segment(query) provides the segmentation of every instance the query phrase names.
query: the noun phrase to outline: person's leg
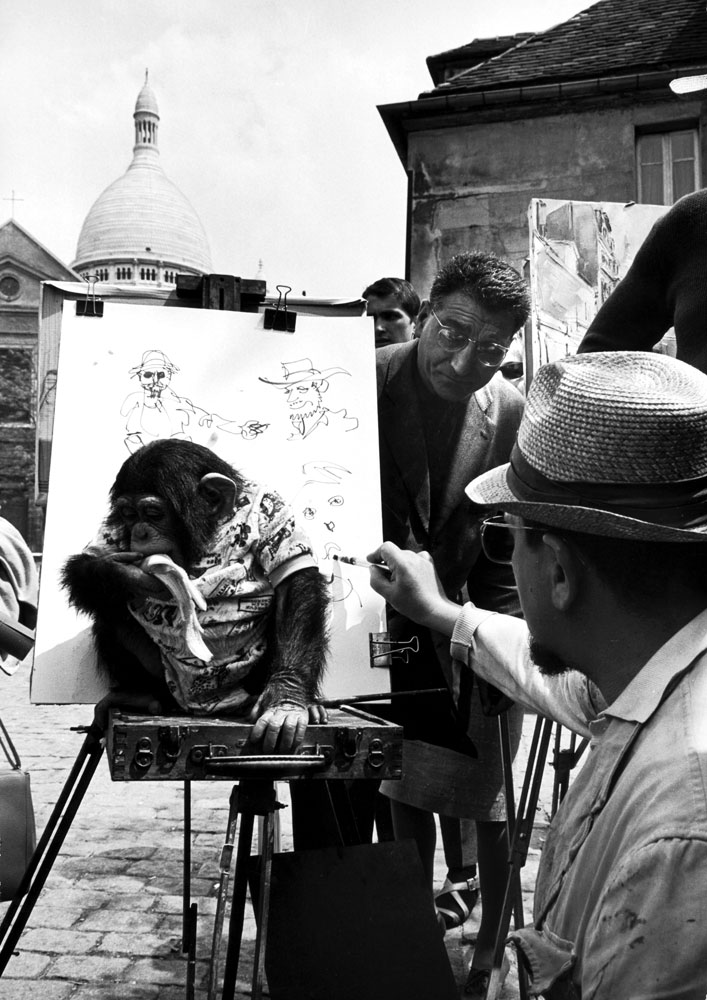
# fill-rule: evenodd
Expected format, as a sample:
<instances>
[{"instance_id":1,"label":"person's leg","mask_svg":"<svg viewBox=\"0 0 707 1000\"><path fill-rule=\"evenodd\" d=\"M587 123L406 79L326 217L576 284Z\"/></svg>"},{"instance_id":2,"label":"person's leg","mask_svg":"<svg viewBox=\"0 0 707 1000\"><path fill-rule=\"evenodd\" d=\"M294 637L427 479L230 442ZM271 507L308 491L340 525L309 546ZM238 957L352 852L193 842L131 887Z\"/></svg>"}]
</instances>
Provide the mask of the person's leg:
<instances>
[{"instance_id":1,"label":"person's leg","mask_svg":"<svg viewBox=\"0 0 707 1000\"><path fill-rule=\"evenodd\" d=\"M459 926L468 918L479 896L478 888L476 860L476 825L474 821L441 815L439 817L445 860L448 871L444 884L439 892L435 894L435 903L438 910L442 915L448 929Z\"/></svg>"},{"instance_id":2,"label":"person's leg","mask_svg":"<svg viewBox=\"0 0 707 1000\"><path fill-rule=\"evenodd\" d=\"M432 892L434 874L434 859L436 843L436 827L434 814L407 804L391 800L391 811L394 835L396 840L412 839L416 843L427 882Z\"/></svg>"},{"instance_id":3,"label":"person's leg","mask_svg":"<svg viewBox=\"0 0 707 1000\"><path fill-rule=\"evenodd\" d=\"M504 822L477 822L478 867L482 901L482 911L480 925L465 992L469 996L485 996L487 982L480 982L479 977L474 975L475 970L488 970L492 966L495 940L502 911L508 873L508 847L506 835L506 826Z\"/></svg>"}]
</instances>

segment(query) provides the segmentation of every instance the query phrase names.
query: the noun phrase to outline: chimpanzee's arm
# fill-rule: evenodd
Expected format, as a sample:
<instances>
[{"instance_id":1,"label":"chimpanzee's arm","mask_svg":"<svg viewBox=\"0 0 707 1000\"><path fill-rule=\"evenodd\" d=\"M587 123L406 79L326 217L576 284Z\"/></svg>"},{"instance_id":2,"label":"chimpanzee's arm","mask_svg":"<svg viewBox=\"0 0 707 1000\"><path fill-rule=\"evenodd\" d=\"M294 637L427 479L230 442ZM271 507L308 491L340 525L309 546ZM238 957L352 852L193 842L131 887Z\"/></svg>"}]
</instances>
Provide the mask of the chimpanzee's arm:
<instances>
[{"instance_id":1,"label":"chimpanzee's arm","mask_svg":"<svg viewBox=\"0 0 707 1000\"><path fill-rule=\"evenodd\" d=\"M327 584L315 566L298 571L281 582L275 589L275 613L274 646L270 677L266 683L260 709L283 702L297 704L306 707L318 697L328 648L327 615L329 600Z\"/></svg>"},{"instance_id":2,"label":"chimpanzee's arm","mask_svg":"<svg viewBox=\"0 0 707 1000\"><path fill-rule=\"evenodd\" d=\"M109 550L101 551L95 548L86 550L69 558L63 567L61 581L68 592L70 603L79 610L92 615L114 618L118 608L126 610L128 602L140 597L164 595L168 593L161 582L155 577L145 572L137 564L144 558L138 553Z\"/></svg>"},{"instance_id":3,"label":"chimpanzee's arm","mask_svg":"<svg viewBox=\"0 0 707 1000\"><path fill-rule=\"evenodd\" d=\"M70 603L78 610L90 615L93 620L93 632L99 667L105 674L112 686L132 692L148 689L167 702L171 700L164 682L159 650L128 611L128 602L144 594L144 589L163 585L153 577L131 564L131 560L143 558L138 554L88 548L83 552L70 557L62 569L62 584L68 592Z\"/></svg>"},{"instance_id":4,"label":"chimpanzee's arm","mask_svg":"<svg viewBox=\"0 0 707 1000\"><path fill-rule=\"evenodd\" d=\"M328 642L327 627L328 589L323 577L314 566L296 572L275 587L275 618L269 675L263 691L251 713L251 718L255 723L250 737L256 742L262 739L265 752L293 752L303 740L324 670ZM319 721L325 721L320 712Z\"/></svg>"}]
</instances>

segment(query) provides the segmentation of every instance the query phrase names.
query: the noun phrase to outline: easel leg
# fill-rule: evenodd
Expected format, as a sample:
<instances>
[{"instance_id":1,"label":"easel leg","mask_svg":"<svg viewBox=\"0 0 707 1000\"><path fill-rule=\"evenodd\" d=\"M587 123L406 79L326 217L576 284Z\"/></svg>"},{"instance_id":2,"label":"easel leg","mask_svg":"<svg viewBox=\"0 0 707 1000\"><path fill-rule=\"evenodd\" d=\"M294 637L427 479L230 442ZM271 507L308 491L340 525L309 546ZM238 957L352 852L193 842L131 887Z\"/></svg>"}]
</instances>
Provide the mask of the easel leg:
<instances>
[{"instance_id":1,"label":"easel leg","mask_svg":"<svg viewBox=\"0 0 707 1000\"><path fill-rule=\"evenodd\" d=\"M516 927L522 926L522 898L519 915L517 906L520 887L520 872L526 861L552 728L552 720L538 716L536 721L518 811L514 828L509 859L510 867L494 952L494 960L485 1000L496 1000L501 987L501 972L504 950L512 913L516 908L516 917L520 916L520 924L516 921ZM523 967L520 962L518 966L519 985L523 999L527 998L527 984Z\"/></svg>"},{"instance_id":2,"label":"easel leg","mask_svg":"<svg viewBox=\"0 0 707 1000\"><path fill-rule=\"evenodd\" d=\"M235 840L238 811L238 797L239 787L236 783L232 788L229 807L226 837L220 859L220 878L213 934L210 974L208 988L208 1000L216 1000L218 983L219 953L223 930L223 926L231 868L233 848Z\"/></svg>"},{"instance_id":3,"label":"easel leg","mask_svg":"<svg viewBox=\"0 0 707 1000\"><path fill-rule=\"evenodd\" d=\"M102 731L91 726L35 850L18 890L7 911L0 927L0 978L3 973L48 876L103 753Z\"/></svg>"},{"instance_id":4,"label":"easel leg","mask_svg":"<svg viewBox=\"0 0 707 1000\"><path fill-rule=\"evenodd\" d=\"M190 897L191 862L191 783L188 779L183 782L183 909L182 942L182 953L187 952L190 935L191 912Z\"/></svg>"},{"instance_id":5,"label":"easel leg","mask_svg":"<svg viewBox=\"0 0 707 1000\"><path fill-rule=\"evenodd\" d=\"M262 851L260 868L258 902L256 912L256 922L257 926L251 995L253 1000L261 1000L264 975L265 945L267 938L267 931L274 842L274 829L275 815L271 812L263 816Z\"/></svg>"}]
</instances>

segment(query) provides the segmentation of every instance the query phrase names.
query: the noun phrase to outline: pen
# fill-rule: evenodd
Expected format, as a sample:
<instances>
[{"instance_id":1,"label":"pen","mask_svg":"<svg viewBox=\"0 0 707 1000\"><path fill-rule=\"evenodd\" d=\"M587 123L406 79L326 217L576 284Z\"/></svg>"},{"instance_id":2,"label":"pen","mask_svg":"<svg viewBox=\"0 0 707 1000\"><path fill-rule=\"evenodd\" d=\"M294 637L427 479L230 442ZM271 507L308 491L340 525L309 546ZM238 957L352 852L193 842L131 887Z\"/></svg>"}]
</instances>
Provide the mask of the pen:
<instances>
[{"instance_id":1,"label":"pen","mask_svg":"<svg viewBox=\"0 0 707 1000\"><path fill-rule=\"evenodd\" d=\"M365 559L354 557L334 554L330 557L334 560L350 565L366 568L374 567L389 573L391 572L390 567L383 563L372 563Z\"/></svg>"}]
</instances>

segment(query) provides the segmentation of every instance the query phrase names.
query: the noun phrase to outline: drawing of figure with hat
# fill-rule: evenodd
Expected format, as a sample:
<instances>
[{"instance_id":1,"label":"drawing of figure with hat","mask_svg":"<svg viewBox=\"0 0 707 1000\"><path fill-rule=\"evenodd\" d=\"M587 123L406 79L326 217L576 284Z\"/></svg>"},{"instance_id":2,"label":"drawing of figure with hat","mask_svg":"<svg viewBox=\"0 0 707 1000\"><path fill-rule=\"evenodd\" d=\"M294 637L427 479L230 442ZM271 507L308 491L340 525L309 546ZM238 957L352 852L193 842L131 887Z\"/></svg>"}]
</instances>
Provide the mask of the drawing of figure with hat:
<instances>
[{"instance_id":1,"label":"drawing of figure with hat","mask_svg":"<svg viewBox=\"0 0 707 1000\"><path fill-rule=\"evenodd\" d=\"M138 379L142 390L129 394L121 406L121 415L126 417L125 443L131 453L151 441L162 438L174 438L192 440L195 427L213 428L239 435L246 440L253 440L269 426L256 420L249 420L242 424L196 406L188 397L178 395L170 386L172 376L180 370L162 350L150 349L143 353L140 363L129 370L130 377Z\"/></svg>"},{"instance_id":2,"label":"drawing of figure with hat","mask_svg":"<svg viewBox=\"0 0 707 1000\"><path fill-rule=\"evenodd\" d=\"M310 359L306 358L290 362L282 362L283 376L281 380L273 380L260 377L260 381L279 387L285 392L290 410L290 420L293 428L288 440L307 437L318 427L338 427L346 432L358 428L358 418L348 416L346 409L334 411L324 406L322 396L329 388L329 381L332 376L340 374L351 375L345 369L337 367L320 370L314 368Z\"/></svg>"}]
</instances>

